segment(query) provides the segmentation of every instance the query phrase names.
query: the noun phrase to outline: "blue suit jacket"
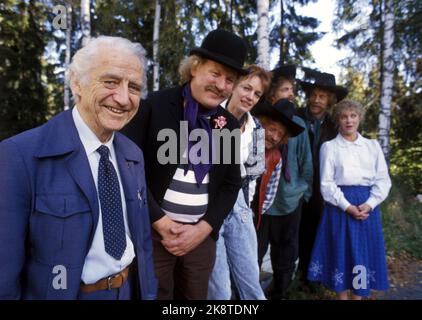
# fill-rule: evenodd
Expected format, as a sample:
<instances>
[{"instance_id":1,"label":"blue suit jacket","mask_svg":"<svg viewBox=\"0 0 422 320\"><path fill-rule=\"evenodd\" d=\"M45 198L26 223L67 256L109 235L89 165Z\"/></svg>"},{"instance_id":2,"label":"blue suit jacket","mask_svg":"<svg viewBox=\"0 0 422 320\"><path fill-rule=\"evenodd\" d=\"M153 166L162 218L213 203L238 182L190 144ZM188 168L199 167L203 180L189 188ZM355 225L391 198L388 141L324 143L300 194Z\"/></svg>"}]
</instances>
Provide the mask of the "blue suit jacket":
<instances>
[{"instance_id":1,"label":"blue suit jacket","mask_svg":"<svg viewBox=\"0 0 422 320\"><path fill-rule=\"evenodd\" d=\"M77 299L84 261L92 242L99 216L99 207L96 189L85 151L78 134L70 110L61 113L43 125L15 136L0 143L0 299ZM140 293L141 299L155 299L157 287L152 258L151 228L147 206L143 156L139 148L127 138L115 132L114 145L126 200L129 227L136 255ZM58 275L55 266L62 266L66 268L65 289L55 289L53 282Z\"/></svg>"}]
</instances>

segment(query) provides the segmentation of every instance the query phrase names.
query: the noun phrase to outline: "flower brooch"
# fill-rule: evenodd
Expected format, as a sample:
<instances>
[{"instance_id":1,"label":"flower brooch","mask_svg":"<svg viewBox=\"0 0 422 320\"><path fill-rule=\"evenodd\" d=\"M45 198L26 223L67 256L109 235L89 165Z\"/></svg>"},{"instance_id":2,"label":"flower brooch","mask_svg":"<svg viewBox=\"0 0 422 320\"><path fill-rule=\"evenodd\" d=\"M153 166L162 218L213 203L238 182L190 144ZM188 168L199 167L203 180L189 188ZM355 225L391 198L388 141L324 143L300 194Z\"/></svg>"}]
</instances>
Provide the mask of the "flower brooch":
<instances>
[{"instance_id":1,"label":"flower brooch","mask_svg":"<svg viewBox=\"0 0 422 320\"><path fill-rule=\"evenodd\" d=\"M227 121L225 117L223 116L218 116L217 118L213 119L214 123L214 128L216 129L220 129L224 128L224 127L227 123Z\"/></svg>"}]
</instances>

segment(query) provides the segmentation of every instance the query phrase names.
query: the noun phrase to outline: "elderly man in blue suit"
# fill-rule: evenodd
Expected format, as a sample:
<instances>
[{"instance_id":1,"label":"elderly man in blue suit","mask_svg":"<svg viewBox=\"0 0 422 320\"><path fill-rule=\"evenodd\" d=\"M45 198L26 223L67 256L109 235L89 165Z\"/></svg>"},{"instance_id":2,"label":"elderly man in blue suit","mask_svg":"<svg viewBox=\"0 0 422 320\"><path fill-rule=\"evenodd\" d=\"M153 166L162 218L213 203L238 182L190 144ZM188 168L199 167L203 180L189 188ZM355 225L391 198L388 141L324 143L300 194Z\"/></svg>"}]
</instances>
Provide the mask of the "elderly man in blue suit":
<instances>
[{"instance_id":1,"label":"elderly man in blue suit","mask_svg":"<svg viewBox=\"0 0 422 320\"><path fill-rule=\"evenodd\" d=\"M70 84L76 105L73 109L61 113L43 125L0 142L0 299L103 299L116 300L140 298L145 299L155 299L157 286L153 265L150 223L146 200L146 190L142 150L118 132L137 112L142 94L146 85L145 52L141 45L122 38L112 37L97 37L76 53L70 66Z\"/></svg>"}]
</instances>

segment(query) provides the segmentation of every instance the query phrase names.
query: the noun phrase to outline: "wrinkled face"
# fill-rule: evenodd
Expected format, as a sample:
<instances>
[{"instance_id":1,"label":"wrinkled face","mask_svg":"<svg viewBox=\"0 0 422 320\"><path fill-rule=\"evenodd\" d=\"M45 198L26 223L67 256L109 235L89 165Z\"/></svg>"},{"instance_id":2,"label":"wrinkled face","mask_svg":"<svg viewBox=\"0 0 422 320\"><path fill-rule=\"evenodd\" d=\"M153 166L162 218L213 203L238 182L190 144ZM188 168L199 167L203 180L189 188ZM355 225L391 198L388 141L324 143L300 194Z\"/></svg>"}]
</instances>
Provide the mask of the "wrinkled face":
<instances>
[{"instance_id":1,"label":"wrinkled face","mask_svg":"<svg viewBox=\"0 0 422 320\"><path fill-rule=\"evenodd\" d=\"M257 76L252 76L254 77L244 79L237 84L233 91L229 104L229 108L234 111L238 113L245 113L250 111L254 107L261 97L263 93L263 89L261 79Z\"/></svg>"},{"instance_id":2,"label":"wrinkled face","mask_svg":"<svg viewBox=\"0 0 422 320\"><path fill-rule=\"evenodd\" d=\"M317 118L321 118L325 113L328 107L329 103L329 92L325 90L323 90L319 88L314 88L311 93L311 94L309 98L309 109L312 115Z\"/></svg>"},{"instance_id":3,"label":"wrinkled face","mask_svg":"<svg viewBox=\"0 0 422 320\"><path fill-rule=\"evenodd\" d=\"M111 136L113 132L121 129L131 120L138 110L141 96L142 76L143 71L139 60L136 56L120 52L112 48L108 48L96 56L95 66L92 67L88 76L88 83L78 82L76 84L74 90L80 97L78 104L78 110L86 123L102 142L106 142Z\"/></svg>"},{"instance_id":4,"label":"wrinkled face","mask_svg":"<svg viewBox=\"0 0 422 320\"><path fill-rule=\"evenodd\" d=\"M293 102L295 98L294 87L293 83L291 81L285 80L280 82L280 83L275 90L272 99L271 103L273 104L277 102L278 100L283 99L287 99L292 102Z\"/></svg>"},{"instance_id":5,"label":"wrinkled face","mask_svg":"<svg viewBox=\"0 0 422 320\"><path fill-rule=\"evenodd\" d=\"M237 75L234 71L218 63L208 59L205 63L193 66L191 71L192 79L190 83L192 95L195 100L200 103L203 107L211 109L216 108L222 102L229 97L232 92Z\"/></svg>"},{"instance_id":6,"label":"wrinkled face","mask_svg":"<svg viewBox=\"0 0 422 320\"><path fill-rule=\"evenodd\" d=\"M360 117L357 111L353 109L344 109L339 116L337 122L338 120L339 132L345 137L349 137L354 139L356 136L360 122Z\"/></svg>"},{"instance_id":7,"label":"wrinkled face","mask_svg":"<svg viewBox=\"0 0 422 320\"><path fill-rule=\"evenodd\" d=\"M268 150L278 147L282 144L286 144L289 136L288 131L284 125L279 122L271 120L266 117L260 117L261 124L265 130L265 149Z\"/></svg>"}]
</instances>

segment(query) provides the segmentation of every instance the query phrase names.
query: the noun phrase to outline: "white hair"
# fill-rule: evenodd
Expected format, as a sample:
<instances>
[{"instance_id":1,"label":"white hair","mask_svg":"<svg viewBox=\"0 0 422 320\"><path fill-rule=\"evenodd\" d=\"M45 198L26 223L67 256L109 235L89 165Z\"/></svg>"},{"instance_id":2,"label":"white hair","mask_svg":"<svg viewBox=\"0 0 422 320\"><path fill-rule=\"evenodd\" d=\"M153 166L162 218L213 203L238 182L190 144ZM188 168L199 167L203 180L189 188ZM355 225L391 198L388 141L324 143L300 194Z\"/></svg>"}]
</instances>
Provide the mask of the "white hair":
<instances>
[{"instance_id":1,"label":"white hair","mask_svg":"<svg viewBox=\"0 0 422 320\"><path fill-rule=\"evenodd\" d=\"M146 64L147 60L146 55L146 51L140 43L131 42L130 40L120 37L104 36L100 36L95 38L91 38L86 45L75 53L69 66L69 81L75 103L78 103L79 98L75 93L72 86L77 82L84 84L88 84L91 69L96 66L97 60L97 56L103 52L105 47L111 48L122 53L122 56L129 54L136 56L140 62L142 70L141 97L145 98L147 94L147 89Z\"/></svg>"}]
</instances>

